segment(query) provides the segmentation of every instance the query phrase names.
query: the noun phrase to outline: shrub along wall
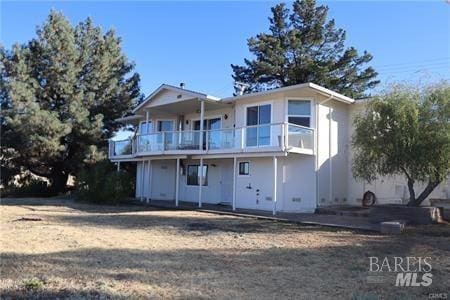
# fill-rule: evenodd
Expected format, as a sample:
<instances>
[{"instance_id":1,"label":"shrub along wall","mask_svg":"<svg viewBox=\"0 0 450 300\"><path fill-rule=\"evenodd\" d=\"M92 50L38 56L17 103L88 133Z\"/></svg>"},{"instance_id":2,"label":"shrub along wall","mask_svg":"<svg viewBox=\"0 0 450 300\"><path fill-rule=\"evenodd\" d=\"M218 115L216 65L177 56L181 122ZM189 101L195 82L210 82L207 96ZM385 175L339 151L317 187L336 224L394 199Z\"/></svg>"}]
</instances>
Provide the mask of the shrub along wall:
<instances>
[{"instance_id":1,"label":"shrub along wall","mask_svg":"<svg viewBox=\"0 0 450 300\"><path fill-rule=\"evenodd\" d=\"M77 177L77 199L90 202L109 204L116 204L125 199L132 196L134 191L134 177L126 170L117 171L114 165L108 161L102 161L92 166L91 167L80 172Z\"/></svg>"}]
</instances>

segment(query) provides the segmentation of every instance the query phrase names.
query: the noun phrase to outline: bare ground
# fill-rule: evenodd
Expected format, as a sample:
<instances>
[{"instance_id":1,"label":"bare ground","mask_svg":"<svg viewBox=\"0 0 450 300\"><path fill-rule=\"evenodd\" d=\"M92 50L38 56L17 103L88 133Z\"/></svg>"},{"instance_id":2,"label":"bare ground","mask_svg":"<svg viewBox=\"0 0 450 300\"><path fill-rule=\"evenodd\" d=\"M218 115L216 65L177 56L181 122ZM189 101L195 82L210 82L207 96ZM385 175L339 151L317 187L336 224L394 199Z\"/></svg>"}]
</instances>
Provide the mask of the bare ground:
<instances>
[{"instance_id":1,"label":"bare ground","mask_svg":"<svg viewBox=\"0 0 450 300\"><path fill-rule=\"evenodd\" d=\"M98 206L57 199L2 199L0 223L0 242L1 264L0 293L2 298L144 298L285 299L392 299L429 298L430 293L448 293L450 289L450 228L447 224L412 228L400 236L385 236L363 232L312 226L305 226L199 212L166 210L136 206ZM395 287L395 275L384 273L386 282L375 284L367 281L370 256L384 257L431 256L433 283L428 287Z\"/></svg>"}]
</instances>

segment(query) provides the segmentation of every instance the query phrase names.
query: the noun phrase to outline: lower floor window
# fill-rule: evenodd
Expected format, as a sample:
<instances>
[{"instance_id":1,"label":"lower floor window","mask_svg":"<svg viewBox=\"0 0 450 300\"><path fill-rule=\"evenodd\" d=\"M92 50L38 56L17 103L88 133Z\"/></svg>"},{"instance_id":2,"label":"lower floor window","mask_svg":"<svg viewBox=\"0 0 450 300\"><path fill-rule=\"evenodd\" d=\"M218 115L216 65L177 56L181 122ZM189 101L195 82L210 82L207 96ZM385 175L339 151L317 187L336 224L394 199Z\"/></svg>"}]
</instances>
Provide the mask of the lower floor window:
<instances>
[{"instance_id":1,"label":"lower floor window","mask_svg":"<svg viewBox=\"0 0 450 300\"><path fill-rule=\"evenodd\" d=\"M207 179L208 167L207 165L203 165L203 172L201 172L201 170L200 165L188 165L187 172L187 185L196 186L198 186L201 181L203 187L208 185ZM203 174L202 178L199 177L201 177L201 173Z\"/></svg>"},{"instance_id":2,"label":"lower floor window","mask_svg":"<svg viewBox=\"0 0 450 300\"><path fill-rule=\"evenodd\" d=\"M249 162L240 162L239 165L239 175L249 175Z\"/></svg>"}]
</instances>

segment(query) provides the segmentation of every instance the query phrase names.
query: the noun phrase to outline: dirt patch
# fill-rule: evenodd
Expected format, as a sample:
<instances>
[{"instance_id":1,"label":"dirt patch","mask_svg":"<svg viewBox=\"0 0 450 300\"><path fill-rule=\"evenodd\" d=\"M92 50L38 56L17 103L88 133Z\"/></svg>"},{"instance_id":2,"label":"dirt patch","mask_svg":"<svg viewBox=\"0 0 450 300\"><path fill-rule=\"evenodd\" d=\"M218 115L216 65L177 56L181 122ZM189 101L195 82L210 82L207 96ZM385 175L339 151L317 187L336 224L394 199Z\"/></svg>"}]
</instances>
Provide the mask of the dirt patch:
<instances>
[{"instance_id":1,"label":"dirt patch","mask_svg":"<svg viewBox=\"0 0 450 300\"><path fill-rule=\"evenodd\" d=\"M434 225L408 228L405 234L398 236L388 236L315 226L307 226L198 212L169 210L135 206L98 206L76 203L69 200L37 200L25 201L2 201L0 222L1 270L0 290L3 298L139 298L168 298L305 299L353 298L357 299L428 298L429 293L447 292L450 288L448 280L450 267L450 226ZM384 257L427 256L432 258L433 282L430 287L397 288L391 279L381 284L367 283L370 256ZM17 219L30 216L43 219L38 222L12 222Z\"/></svg>"},{"instance_id":2,"label":"dirt patch","mask_svg":"<svg viewBox=\"0 0 450 300\"><path fill-rule=\"evenodd\" d=\"M42 218L32 217L22 217L14 220L15 222L20 221L42 221Z\"/></svg>"}]
</instances>

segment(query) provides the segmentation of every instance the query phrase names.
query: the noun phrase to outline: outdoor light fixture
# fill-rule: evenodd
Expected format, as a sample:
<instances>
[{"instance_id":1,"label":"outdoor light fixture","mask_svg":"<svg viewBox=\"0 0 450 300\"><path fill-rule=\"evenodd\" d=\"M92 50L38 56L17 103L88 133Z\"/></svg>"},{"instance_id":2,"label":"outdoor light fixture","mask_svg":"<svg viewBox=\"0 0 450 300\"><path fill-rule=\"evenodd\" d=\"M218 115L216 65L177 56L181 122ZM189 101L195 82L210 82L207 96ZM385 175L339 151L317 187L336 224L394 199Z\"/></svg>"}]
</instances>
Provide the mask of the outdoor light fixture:
<instances>
[{"instance_id":1,"label":"outdoor light fixture","mask_svg":"<svg viewBox=\"0 0 450 300\"><path fill-rule=\"evenodd\" d=\"M228 115L226 113L224 116L225 121L226 120L228 119Z\"/></svg>"}]
</instances>

